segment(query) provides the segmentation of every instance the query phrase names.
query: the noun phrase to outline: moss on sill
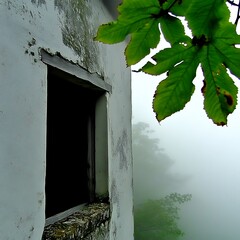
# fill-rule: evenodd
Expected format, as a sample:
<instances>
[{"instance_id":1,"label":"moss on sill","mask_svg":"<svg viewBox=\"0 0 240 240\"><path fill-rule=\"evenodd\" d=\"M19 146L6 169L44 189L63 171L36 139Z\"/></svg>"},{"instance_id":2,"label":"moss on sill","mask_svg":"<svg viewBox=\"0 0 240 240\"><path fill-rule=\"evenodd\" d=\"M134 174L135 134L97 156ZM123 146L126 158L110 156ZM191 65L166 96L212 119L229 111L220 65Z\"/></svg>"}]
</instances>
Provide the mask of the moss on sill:
<instances>
[{"instance_id":1,"label":"moss on sill","mask_svg":"<svg viewBox=\"0 0 240 240\"><path fill-rule=\"evenodd\" d=\"M42 240L76 240L87 239L91 240L100 239L104 239L104 236L108 234L109 223L110 217L110 209L109 204L103 203L93 203L95 204L90 204L83 208L80 212L76 212L73 214L53 224L46 226L43 235Z\"/></svg>"}]
</instances>

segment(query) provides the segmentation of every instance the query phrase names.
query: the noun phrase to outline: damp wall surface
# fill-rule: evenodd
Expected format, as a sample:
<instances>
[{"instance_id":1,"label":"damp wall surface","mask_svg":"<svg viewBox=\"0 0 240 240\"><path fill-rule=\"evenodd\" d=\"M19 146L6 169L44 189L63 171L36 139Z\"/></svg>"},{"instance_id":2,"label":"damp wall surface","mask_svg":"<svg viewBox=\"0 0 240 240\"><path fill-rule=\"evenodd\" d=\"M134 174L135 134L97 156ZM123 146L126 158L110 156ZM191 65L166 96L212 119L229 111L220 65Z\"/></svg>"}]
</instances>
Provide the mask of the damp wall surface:
<instances>
[{"instance_id":1,"label":"damp wall surface","mask_svg":"<svg viewBox=\"0 0 240 240\"><path fill-rule=\"evenodd\" d=\"M92 41L100 24L111 21L116 13L114 1L80 0L65 1L59 0L50 1L42 0L1 0L0 5L0 172L0 187L1 191L0 198L0 227L1 239L10 240L41 240L45 224L45 186L46 164L46 124L47 102L47 65L41 61L41 51L44 50L53 56L57 55L69 62L99 76L112 87L112 92L108 96L107 106L108 116L108 134L102 137L108 139L108 186L111 210L108 239L114 240L133 239L132 166L131 139L131 80L130 69L127 70L123 53L125 44L117 44L111 46Z\"/></svg>"}]
</instances>

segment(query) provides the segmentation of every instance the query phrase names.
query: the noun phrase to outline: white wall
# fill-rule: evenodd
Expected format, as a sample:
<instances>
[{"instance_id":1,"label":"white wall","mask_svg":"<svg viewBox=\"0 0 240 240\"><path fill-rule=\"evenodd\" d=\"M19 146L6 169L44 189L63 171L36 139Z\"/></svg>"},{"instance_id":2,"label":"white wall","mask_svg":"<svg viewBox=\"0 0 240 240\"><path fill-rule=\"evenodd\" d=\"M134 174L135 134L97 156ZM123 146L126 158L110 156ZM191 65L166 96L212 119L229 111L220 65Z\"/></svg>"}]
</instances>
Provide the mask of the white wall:
<instances>
[{"instance_id":1,"label":"white wall","mask_svg":"<svg viewBox=\"0 0 240 240\"><path fill-rule=\"evenodd\" d=\"M107 1L85 0L72 1L18 0L1 0L0 5L0 153L0 227L1 239L12 240L41 239L45 221L44 211L45 197L45 191L46 131L47 67L41 60L40 49L44 49L53 54L59 53L66 59L78 64L91 72L95 72L104 77L105 81L111 85L113 89L108 101L109 123L108 139L109 143L109 187L112 211L112 217L110 227L110 240L133 240L132 191L131 123L131 93L130 70L126 68L123 50L125 46L121 44L110 46L91 41L97 28L100 24L111 20L111 16L105 6Z\"/></svg>"}]
</instances>

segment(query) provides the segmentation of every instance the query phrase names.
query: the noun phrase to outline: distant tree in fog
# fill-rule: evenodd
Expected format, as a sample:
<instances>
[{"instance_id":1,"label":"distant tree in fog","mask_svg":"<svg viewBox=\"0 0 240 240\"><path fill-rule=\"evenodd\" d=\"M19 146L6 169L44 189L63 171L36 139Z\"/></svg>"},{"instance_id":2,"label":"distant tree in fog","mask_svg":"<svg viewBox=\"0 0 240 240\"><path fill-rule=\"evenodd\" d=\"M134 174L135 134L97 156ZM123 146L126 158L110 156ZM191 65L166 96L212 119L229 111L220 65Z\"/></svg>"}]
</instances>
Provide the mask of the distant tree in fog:
<instances>
[{"instance_id":1,"label":"distant tree in fog","mask_svg":"<svg viewBox=\"0 0 240 240\"><path fill-rule=\"evenodd\" d=\"M133 125L133 148L134 180L134 195L135 205L143 202L149 199L158 199L163 196L172 192L172 188L176 189L179 186L188 180L188 176L179 175L171 173L170 169L174 163L174 162L168 155L164 153L164 149L160 148L160 140L152 136L153 132L150 128L148 124L143 122L139 122Z\"/></svg>"},{"instance_id":2,"label":"distant tree in fog","mask_svg":"<svg viewBox=\"0 0 240 240\"><path fill-rule=\"evenodd\" d=\"M168 157L160 147L160 143L159 139L153 137L153 132L147 123L140 122L133 125L133 145L134 179L134 199L135 207L134 211L135 233L135 240L176 240L183 236L183 231L178 226L180 204L190 200L192 195L186 194L172 193L172 190L185 183L188 178L187 176L177 176L170 172L170 167L174 164L173 160Z\"/></svg>"},{"instance_id":3,"label":"distant tree in fog","mask_svg":"<svg viewBox=\"0 0 240 240\"><path fill-rule=\"evenodd\" d=\"M135 209L135 240L176 240L184 235L183 231L178 227L179 213L179 209L180 211L179 205L191 199L191 194L183 194L173 193L158 200L149 200L146 202L137 206Z\"/></svg>"}]
</instances>

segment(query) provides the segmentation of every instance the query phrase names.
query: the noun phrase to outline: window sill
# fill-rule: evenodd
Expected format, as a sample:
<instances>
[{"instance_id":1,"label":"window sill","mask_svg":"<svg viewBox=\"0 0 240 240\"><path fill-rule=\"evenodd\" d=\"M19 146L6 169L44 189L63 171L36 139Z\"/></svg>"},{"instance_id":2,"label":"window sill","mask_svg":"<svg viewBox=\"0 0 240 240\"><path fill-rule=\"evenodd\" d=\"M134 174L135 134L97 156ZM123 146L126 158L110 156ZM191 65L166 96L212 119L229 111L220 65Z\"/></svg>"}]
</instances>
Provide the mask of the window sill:
<instances>
[{"instance_id":1,"label":"window sill","mask_svg":"<svg viewBox=\"0 0 240 240\"><path fill-rule=\"evenodd\" d=\"M79 239L77 240L86 239L99 239L99 237L103 237L108 234L108 230L110 217L110 208L109 204L103 203L94 203L85 206L81 211L73 213L73 214L63 219L56 222L45 227L43 235L42 240L68 240Z\"/></svg>"}]
</instances>

